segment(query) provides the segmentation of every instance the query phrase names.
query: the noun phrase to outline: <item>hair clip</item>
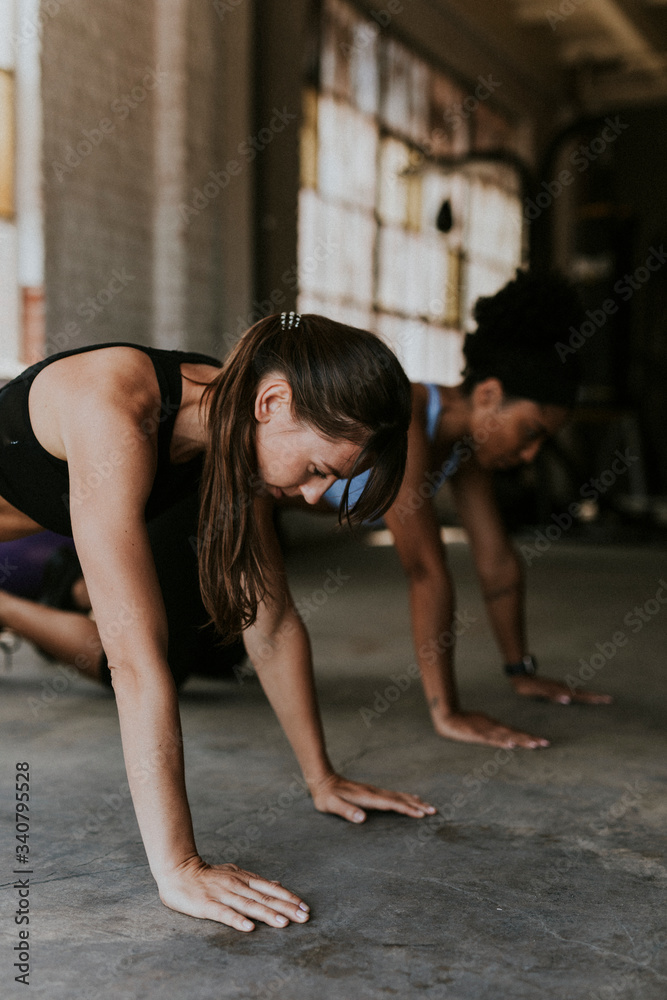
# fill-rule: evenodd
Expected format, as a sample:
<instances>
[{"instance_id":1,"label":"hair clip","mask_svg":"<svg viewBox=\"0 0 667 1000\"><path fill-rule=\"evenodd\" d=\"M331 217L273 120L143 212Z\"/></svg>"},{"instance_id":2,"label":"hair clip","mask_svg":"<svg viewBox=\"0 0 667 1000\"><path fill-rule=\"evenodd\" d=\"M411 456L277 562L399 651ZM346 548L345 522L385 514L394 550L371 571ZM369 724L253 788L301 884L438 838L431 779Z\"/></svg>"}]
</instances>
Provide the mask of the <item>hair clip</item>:
<instances>
[{"instance_id":1,"label":"hair clip","mask_svg":"<svg viewBox=\"0 0 667 1000\"><path fill-rule=\"evenodd\" d=\"M288 312L282 312L281 317L281 326L282 330L296 328L300 325L301 315L293 311Z\"/></svg>"}]
</instances>

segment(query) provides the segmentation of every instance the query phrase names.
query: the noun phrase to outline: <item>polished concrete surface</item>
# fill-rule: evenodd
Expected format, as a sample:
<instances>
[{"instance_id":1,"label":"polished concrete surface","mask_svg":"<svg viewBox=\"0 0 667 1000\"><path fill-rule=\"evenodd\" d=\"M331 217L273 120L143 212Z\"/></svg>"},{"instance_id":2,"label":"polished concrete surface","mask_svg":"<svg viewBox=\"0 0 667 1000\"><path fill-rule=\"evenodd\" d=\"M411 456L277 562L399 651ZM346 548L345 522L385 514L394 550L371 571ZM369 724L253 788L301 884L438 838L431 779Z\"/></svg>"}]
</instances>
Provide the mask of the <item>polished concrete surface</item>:
<instances>
[{"instance_id":1,"label":"polished concrete surface","mask_svg":"<svg viewBox=\"0 0 667 1000\"><path fill-rule=\"evenodd\" d=\"M322 1000L392 997L464 1000L663 1000L667 996L665 654L667 610L654 596L667 572L665 552L647 548L552 546L533 560L529 573L530 643L546 676L593 675L589 684L616 697L610 707L557 706L515 698L501 673L465 545L449 545L461 613L469 623L459 642L459 675L465 705L550 738L550 750L510 753L442 741L430 729L419 683L410 679L411 650L404 581L393 551L332 540L290 556L291 585L309 616L322 708L332 759L349 776L420 793L442 810L435 822L374 813L361 828L315 812L300 785L293 756L259 687L244 673L235 681L190 680L181 696L188 784L200 852L209 860L234 860L294 888L313 908L310 923L280 931L261 925L250 935L174 913L159 904L126 791L114 701L108 694L46 662L23 645L9 674L1 674L3 905L0 952L3 997L26 996L12 968L19 927L15 926L13 764L27 760L31 771L30 996L55 1000L160 998ZM341 584L321 603L329 570ZM612 638L621 630L628 639L621 647Z\"/></svg>"}]
</instances>

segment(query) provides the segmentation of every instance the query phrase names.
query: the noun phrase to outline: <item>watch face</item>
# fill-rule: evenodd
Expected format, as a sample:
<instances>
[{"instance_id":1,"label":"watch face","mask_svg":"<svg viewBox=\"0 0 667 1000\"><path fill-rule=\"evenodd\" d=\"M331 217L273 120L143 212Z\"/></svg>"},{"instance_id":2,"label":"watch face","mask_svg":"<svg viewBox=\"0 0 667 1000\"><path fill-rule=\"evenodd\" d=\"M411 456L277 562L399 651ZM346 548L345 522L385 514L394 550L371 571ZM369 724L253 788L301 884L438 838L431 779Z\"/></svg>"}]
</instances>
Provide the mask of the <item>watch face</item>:
<instances>
[{"instance_id":1,"label":"watch face","mask_svg":"<svg viewBox=\"0 0 667 1000\"><path fill-rule=\"evenodd\" d=\"M537 669L537 663L532 655L526 655L520 662L505 665L505 671L508 676L516 676L523 675L531 676L535 674Z\"/></svg>"}]
</instances>

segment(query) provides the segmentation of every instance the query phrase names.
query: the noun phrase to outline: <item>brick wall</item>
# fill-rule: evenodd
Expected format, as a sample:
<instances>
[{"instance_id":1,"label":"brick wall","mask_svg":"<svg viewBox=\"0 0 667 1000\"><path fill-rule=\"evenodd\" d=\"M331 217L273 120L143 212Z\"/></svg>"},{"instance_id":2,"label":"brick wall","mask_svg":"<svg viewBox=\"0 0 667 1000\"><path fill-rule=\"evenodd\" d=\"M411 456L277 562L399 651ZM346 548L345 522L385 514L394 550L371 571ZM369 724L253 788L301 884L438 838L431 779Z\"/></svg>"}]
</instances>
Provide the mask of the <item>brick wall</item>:
<instances>
[{"instance_id":1,"label":"brick wall","mask_svg":"<svg viewBox=\"0 0 667 1000\"><path fill-rule=\"evenodd\" d=\"M47 345L52 351L113 339L149 343L151 333L152 173L153 165L152 94L142 82L149 71L155 69L153 61L153 3L132 4L131 0L63 0L43 28L42 79L44 126Z\"/></svg>"},{"instance_id":2,"label":"brick wall","mask_svg":"<svg viewBox=\"0 0 667 1000\"><path fill-rule=\"evenodd\" d=\"M173 84L169 66L157 66L155 18L161 4L128 0L48 0L49 15L44 20L42 62L46 255L46 303L48 351L111 340L193 348L219 354L225 302L220 272L219 237L226 199L219 197L181 226L177 247L168 247L156 271L156 129L174 126L169 116L157 116L158 89ZM175 160L180 163L173 206L160 194L168 224L220 163L219 112L222 96L218 81L218 35L221 26L212 4L185 0L186 43L180 72L184 72L182 136L174 140ZM174 298L177 319L169 323L170 288L179 288ZM155 295L167 296L167 310L155 310ZM249 77L238 85L250 87Z\"/></svg>"}]
</instances>

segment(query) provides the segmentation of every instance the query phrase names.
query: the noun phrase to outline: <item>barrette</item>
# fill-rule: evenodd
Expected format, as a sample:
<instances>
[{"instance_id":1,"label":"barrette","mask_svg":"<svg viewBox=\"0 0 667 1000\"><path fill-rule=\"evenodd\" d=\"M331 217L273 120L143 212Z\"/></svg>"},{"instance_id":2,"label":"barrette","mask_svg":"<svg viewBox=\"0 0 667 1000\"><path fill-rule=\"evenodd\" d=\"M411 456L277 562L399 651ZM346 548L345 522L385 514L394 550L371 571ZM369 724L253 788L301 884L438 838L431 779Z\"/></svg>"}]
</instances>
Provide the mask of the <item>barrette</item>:
<instances>
[{"instance_id":1,"label":"barrette","mask_svg":"<svg viewBox=\"0 0 667 1000\"><path fill-rule=\"evenodd\" d=\"M296 328L300 325L301 315L293 311L288 312L282 312L281 317L281 326L282 330Z\"/></svg>"}]
</instances>

